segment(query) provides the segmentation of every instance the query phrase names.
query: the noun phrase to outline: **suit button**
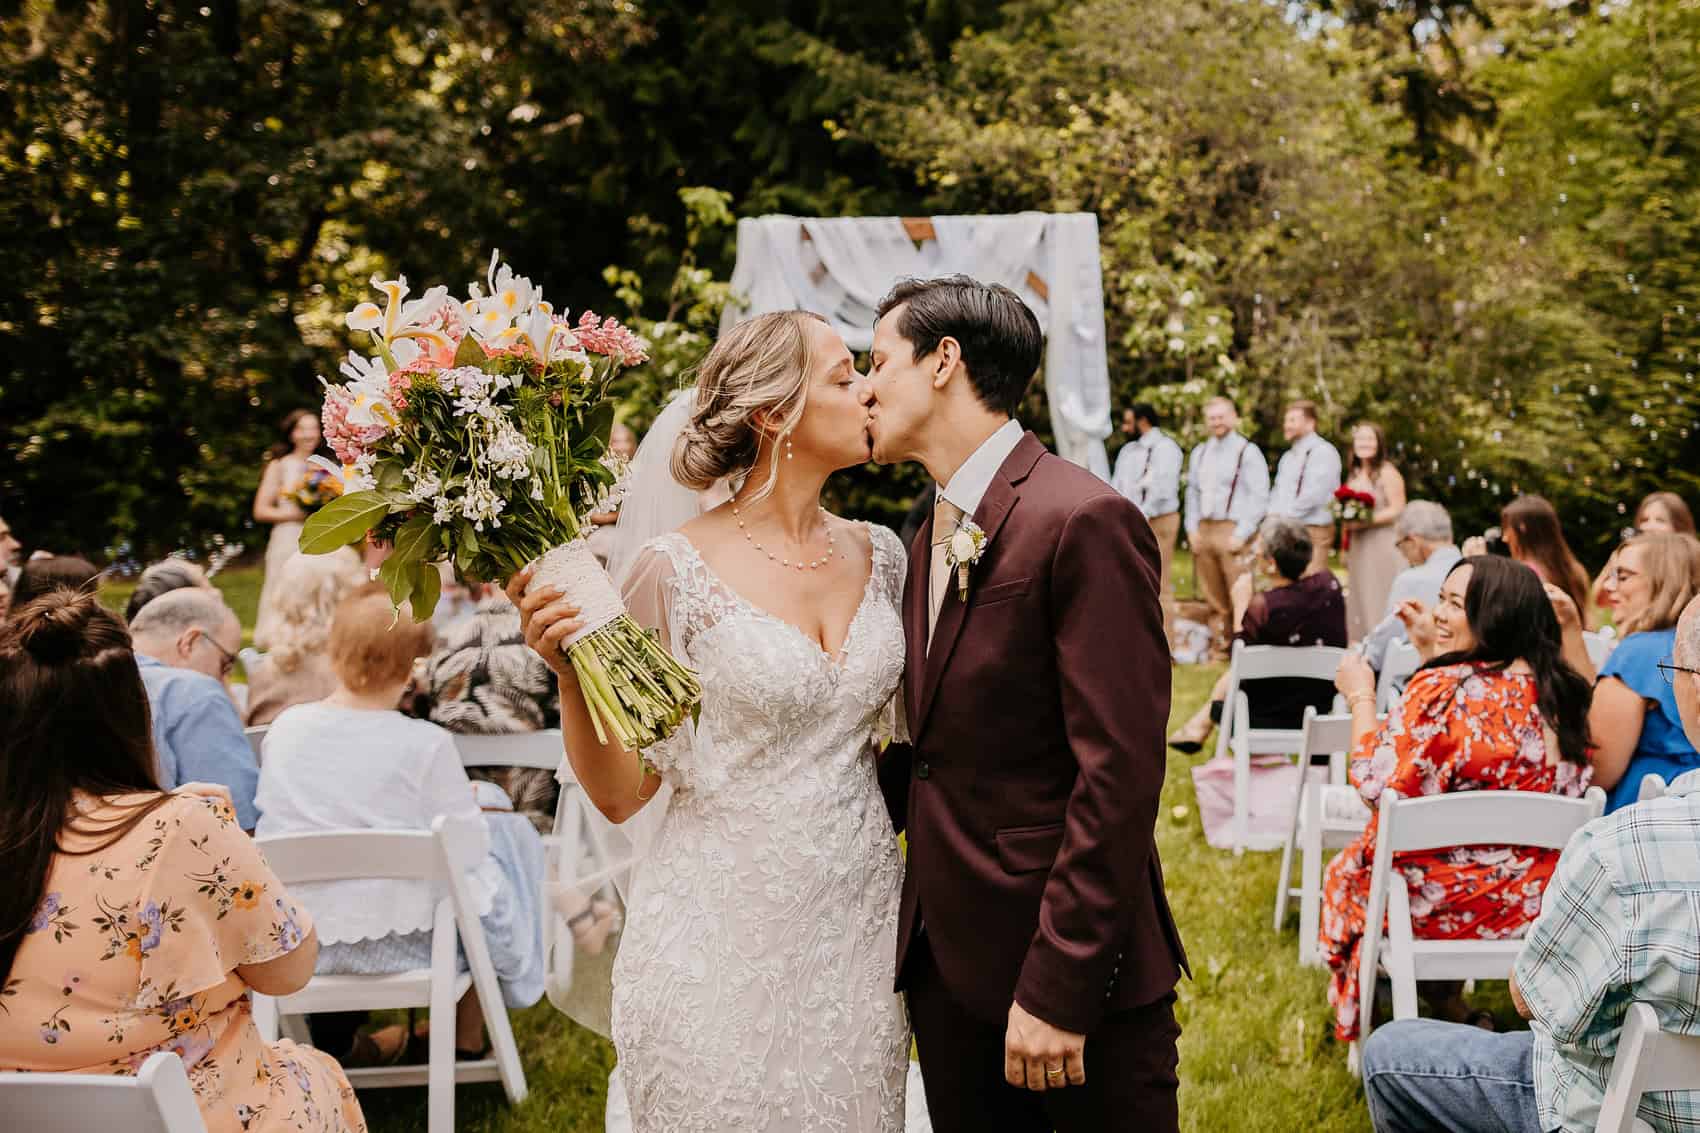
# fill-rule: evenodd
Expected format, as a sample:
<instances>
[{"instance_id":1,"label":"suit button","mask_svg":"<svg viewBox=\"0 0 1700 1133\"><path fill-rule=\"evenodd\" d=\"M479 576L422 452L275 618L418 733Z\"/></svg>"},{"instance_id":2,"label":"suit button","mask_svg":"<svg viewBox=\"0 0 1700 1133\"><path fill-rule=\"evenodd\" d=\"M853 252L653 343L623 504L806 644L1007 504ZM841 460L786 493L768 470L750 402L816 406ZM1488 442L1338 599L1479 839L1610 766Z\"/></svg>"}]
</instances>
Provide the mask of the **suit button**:
<instances>
[{"instance_id":1,"label":"suit button","mask_svg":"<svg viewBox=\"0 0 1700 1133\"><path fill-rule=\"evenodd\" d=\"M917 763L915 770L916 778L923 780L929 779L930 774L930 766L926 761L922 760Z\"/></svg>"}]
</instances>

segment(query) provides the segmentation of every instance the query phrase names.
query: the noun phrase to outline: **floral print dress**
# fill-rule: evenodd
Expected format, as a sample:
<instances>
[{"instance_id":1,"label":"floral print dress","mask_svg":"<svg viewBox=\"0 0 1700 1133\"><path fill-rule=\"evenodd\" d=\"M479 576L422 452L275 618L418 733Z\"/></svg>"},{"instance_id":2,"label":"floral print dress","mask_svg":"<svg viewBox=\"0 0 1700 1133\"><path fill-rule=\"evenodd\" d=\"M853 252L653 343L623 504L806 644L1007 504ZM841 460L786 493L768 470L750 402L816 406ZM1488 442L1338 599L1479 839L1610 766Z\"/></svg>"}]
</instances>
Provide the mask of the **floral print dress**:
<instances>
[{"instance_id":1,"label":"floral print dress","mask_svg":"<svg viewBox=\"0 0 1700 1133\"><path fill-rule=\"evenodd\" d=\"M1539 712L1537 687L1531 674L1466 664L1419 672L1408 685L1402 704L1377 731L1360 741L1350 763L1349 776L1373 814L1365 832L1330 863L1325 874L1320 944L1332 972L1329 1000L1335 1015L1335 1033L1342 1042L1357 1038L1359 1023L1359 954L1375 852L1380 794L1389 786L1407 797L1476 790L1516 790L1578 796L1588 787L1591 769L1561 760ZM1396 855L1394 864L1408 884L1414 935L1430 939L1499 939L1521 936L1539 913L1542 894L1559 857L1559 851L1517 847L1475 846Z\"/></svg>"},{"instance_id":2,"label":"floral print dress","mask_svg":"<svg viewBox=\"0 0 1700 1133\"><path fill-rule=\"evenodd\" d=\"M235 968L278 958L300 946L311 927L222 800L182 796L167 800L106 849L81 857L73 852L97 841L69 832L50 869L45 893L0 993L0 1071L134 1074L154 1051L173 1051L182 1058L210 1133L361 1133L366 1127L352 1090L334 1059L287 1041L265 1044L252 1021L247 990ZM120 812L85 796L78 803L98 824ZM130 804L146 800L138 796L113 801Z\"/></svg>"}]
</instances>

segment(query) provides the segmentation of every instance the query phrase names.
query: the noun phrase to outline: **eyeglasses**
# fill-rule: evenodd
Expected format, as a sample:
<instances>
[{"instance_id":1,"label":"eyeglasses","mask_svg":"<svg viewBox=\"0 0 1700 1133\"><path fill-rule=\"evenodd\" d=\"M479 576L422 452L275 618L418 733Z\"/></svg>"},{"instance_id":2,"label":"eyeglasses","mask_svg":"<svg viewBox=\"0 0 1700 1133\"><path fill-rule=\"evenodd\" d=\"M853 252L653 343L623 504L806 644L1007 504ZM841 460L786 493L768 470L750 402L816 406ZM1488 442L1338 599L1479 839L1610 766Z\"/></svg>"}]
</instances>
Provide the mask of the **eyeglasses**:
<instances>
[{"instance_id":1,"label":"eyeglasses","mask_svg":"<svg viewBox=\"0 0 1700 1133\"><path fill-rule=\"evenodd\" d=\"M1678 665L1671 661L1659 661L1657 666L1667 685L1674 685L1674 673L1683 672L1693 675L1700 676L1700 669Z\"/></svg>"},{"instance_id":2,"label":"eyeglasses","mask_svg":"<svg viewBox=\"0 0 1700 1133\"><path fill-rule=\"evenodd\" d=\"M203 631L200 639L209 643L218 651L221 656L220 675L221 679L229 676L234 669L238 661L238 655L227 650L212 637Z\"/></svg>"}]
</instances>

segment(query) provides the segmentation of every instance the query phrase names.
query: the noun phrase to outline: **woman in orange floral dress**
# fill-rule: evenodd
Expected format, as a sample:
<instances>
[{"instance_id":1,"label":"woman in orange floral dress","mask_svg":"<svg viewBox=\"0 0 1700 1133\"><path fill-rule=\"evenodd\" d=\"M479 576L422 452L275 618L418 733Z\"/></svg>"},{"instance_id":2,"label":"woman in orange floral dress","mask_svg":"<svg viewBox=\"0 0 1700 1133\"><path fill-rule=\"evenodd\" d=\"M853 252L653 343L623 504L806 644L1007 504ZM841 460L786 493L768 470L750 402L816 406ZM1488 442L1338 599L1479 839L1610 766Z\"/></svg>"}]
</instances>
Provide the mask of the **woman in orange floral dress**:
<instances>
[{"instance_id":1,"label":"woman in orange floral dress","mask_svg":"<svg viewBox=\"0 0 1700 1133\"><path fill-rule=\"evenodd\" d=\"M1476 790L1515 790L1579 796L1588 785L1586 716L1589 686L1561 657L1565 628L1581 632L1575 604L1511 560L1485 556L1463 559L1448 576L1432 613L1413 602L1400 612L1426 665L1413 677L1398 708L1378 727L1374 706L1376 677L1360 656L1346 658L1336 680L1352 711L1354 743L1349 777L1372 812L1388 787L1407 797ZM1494 939L1521 936L1539 912L1541 896L1560 851L1516 847L1474 846L1397 855L1393 861L1409 885L1414 934L1428 939ZM1329 994L1339 1040L1356 1039L1360 1020L1359 947L1364 930L1379 819L1374 816L1363 834L1330 863L1325 874L1320 944L1333 975Z\"/></svg>"},{"instance_id":2,"label":"woman in orange floral dress","mask_svg":"<svg viewBox=\"0 0 1700 1133\"><path fill-rule=\"evenodd\" d=\"M319 948L313 928L238 825L228 799L199 786L164 795L157 787L146 696L123 623L89 596L63 592L31 602L0 630L0 834L0 992L0 1071L133 1074L156 1050L180 1055L210 1133L364 1133L365 1121L341 1068L329 1056L288 1042L265 1044L253 1023L247 993L288 994L308 981Z\"/></svg>"}]
</instances>

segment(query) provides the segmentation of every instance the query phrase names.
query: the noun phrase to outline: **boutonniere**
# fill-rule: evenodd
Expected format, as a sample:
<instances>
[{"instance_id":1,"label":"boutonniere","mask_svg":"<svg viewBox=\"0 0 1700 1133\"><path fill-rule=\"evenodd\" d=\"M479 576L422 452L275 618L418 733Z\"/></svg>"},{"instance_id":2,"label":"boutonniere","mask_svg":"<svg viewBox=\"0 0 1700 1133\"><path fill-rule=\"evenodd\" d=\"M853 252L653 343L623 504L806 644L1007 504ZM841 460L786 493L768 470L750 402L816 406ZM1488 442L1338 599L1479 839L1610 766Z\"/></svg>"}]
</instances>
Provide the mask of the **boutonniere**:
<instances>
[{"instance_id":1,"label":"boutonniere","mask_svg":"<svg viewBox=\"0 0 1700 1133\"><path fill-rule=\"evenodd\" d=\"M964 517L947 541L946 560L957 576L959 599L965 602L968 596L970 571L972 566L978 563L983 554L988 541L986 534L971 518Z\"/></svg>"}]
</instances>

